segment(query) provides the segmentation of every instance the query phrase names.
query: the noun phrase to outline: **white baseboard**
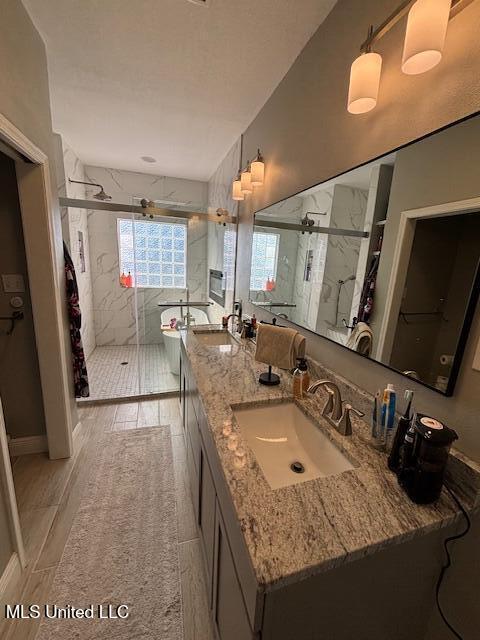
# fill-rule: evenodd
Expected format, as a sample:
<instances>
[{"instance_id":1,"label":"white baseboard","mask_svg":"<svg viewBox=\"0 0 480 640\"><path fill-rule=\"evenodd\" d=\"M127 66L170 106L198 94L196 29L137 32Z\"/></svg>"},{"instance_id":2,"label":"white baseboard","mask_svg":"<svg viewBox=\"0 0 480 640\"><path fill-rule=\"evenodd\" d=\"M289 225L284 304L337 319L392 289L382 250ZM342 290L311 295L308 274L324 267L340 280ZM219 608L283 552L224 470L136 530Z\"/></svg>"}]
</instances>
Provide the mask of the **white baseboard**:
<instances>
[{"instance_id":1,"label":"white baseboard","mask_svg":"<svg viewBox=\"0 0 480 640\"><path fill-rule=\"evenodd\" d=\"M22 570L18 556L15 551L11 556L0 578L0 603L5 604L14 595L15 589L22 572Z\"/></svg>"},{"instance_id":2,"label":"white baseboard","mask_svg":"<svg viewBox=\"0 0 480 640\"><path fill-rule=\"evenodd\" d=\"M17 456L36 453L48 452L48 444L46 435L40 435L36 436L32 436L16 438L11 438L9 441L9 451L11 456Z\"/></svg>"}]
</instances>

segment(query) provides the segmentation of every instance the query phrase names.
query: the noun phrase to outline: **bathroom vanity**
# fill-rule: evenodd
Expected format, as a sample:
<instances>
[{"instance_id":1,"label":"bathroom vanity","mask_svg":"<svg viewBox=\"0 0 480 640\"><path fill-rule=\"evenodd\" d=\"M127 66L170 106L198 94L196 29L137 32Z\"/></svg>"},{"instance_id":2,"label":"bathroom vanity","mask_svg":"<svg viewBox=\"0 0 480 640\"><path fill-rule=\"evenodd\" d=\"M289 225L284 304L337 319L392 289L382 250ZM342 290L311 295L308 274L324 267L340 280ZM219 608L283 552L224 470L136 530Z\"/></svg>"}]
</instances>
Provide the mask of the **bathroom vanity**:
<instances>
[{"instance_id":1,"label":"bathroom vanity","mask_svg":"<svg viewBox=\"0 0 480 640\"><path fill-rule=\"evenodd\" d=\"M443 559L441 542L462 517L446 491L435 505L418 506L410 502L387 467L385 454L374 449L369 442L369 426L362 420L353 416L353 436L344 438L320 416L326 394L321 388L315 396L295 402L296 409L322 434L340 457L327 472L324 461L320 461L319 474L303 482L279 454L280 482L276 484L267 471L262 454L248 439L240 414L256 407L292 407L291 375L280 371L281 383L277 388L258 385L258 376L264 366L254 361L254 345L211 326L181 331L181 404L191 490L203 553L208 599L218 640L284 640L311 639L404 640L423 637L434 602L434 586ZM468 508L476 506L480 485L480 467L454 451L449 464L449 479ZM371 397L319 367L315 374L336 380L344 398L362 411L369 411ZM290 436L273 432L272 445L284 443ZM298 451L308 453L314 445L307 439ZM257 438L269 441L268 430Z\"/></svg>"}]
</instances>

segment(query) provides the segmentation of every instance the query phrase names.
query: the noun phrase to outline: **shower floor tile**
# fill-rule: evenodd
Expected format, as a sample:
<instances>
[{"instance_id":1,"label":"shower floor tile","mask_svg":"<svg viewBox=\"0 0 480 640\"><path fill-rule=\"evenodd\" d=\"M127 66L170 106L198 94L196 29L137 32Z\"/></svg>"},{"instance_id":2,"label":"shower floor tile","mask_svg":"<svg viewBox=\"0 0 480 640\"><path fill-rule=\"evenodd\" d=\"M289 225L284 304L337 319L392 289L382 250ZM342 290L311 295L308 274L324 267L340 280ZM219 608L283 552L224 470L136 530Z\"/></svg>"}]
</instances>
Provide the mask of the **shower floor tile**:
<instances>
[{"instance_id":1,"label":"shower floor tile","mask_svg":"<svg viewBox=\"0 0 480 640\"><path fill-rule=\"evenodd\" d=\"M170 373L164 345L140 345L138 353L135 345L97 347L87 359L87 367L89 379L90 395L86 400L101 400L175 391L179 389L179 377Z\"/></svg>"}]
</instances>

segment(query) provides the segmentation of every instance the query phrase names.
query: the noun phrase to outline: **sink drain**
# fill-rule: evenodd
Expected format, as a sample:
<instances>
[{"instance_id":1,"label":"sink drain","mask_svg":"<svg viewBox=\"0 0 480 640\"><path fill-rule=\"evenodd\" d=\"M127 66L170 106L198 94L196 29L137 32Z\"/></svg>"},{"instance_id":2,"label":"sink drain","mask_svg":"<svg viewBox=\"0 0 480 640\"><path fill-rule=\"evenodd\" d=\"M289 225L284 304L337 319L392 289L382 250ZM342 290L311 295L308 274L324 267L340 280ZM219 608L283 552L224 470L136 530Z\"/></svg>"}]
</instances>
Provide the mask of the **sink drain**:
<instances>
[{"instance_id":1,"label":"sink drain","mask_svg":"<svg viewBox=\"0 0 480 640\"><path fill-rule=\"evenodd\" d=\"M305 468L303 464L300 462L296 461L291 464L290 467L293 472L300 474L305 472Z\"/></svg>"}]
</instances>

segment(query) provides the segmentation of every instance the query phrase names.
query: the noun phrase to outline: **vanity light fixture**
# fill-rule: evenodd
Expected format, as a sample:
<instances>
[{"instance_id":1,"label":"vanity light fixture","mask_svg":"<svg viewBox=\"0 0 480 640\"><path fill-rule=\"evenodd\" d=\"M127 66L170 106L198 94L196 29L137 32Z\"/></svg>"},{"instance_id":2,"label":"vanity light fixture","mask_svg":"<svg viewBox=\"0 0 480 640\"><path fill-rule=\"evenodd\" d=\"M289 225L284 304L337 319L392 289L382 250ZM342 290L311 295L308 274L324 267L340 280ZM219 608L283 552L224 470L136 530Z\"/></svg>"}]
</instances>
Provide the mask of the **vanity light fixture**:
<instances>
[{"instance_id":1,"label":"vanity light fixture","mask_svg":"<svg viewBox=\"0 0 480 640\"><path fill-rule=\"evenodd\" d=\"M264 184L265 174L265 161L259 148L256 155L252 160L248 160L246 167L240 170L236 178L232 184L232 199L238 201L244 200L246 195L253 193L254 187L259 187Z\"/></svg>"},{"instance_id":2,"label":"vanity light fixture","mask_svg":"<svg viewBox=\"0 0 480 640\"><path fill-rule=\"evenodd\" d=\"M246 170L241 173L241 191L245 194L249 194L253 192L252 180L251 179L252 177L250 167L250 163L249 163Z\"/></svg>"},{"instance_id":3,"label":"vanity light fixture","mask_svg":"<svg viewBox=\"0 0 480 640\"><path fill-rule=\"evenodd\" d=\"M379 40L387 33L403 18L408 15L407 25L402 60L402 70L405 74L412 75L423 73L433 68L441 61L449 20L475 0L404 0L390 16L377 28L370 27L366 41L360 47L361 54L352 64L351 68L347 110L353 114L366 113L375 107L377 102L382 62L381 55L372 52L372 45Z\"/></svg>"},{"instance_id":4,"label":"vanity light fixture","mask_svg":"<svg viewBox=\"0 0 480 640\"><path fill-rule=\"evenodd\" d=\"M365 51L359 57L355 59L351 66L348 102L347 108L350 113L355 114L360 114L365 113L376 107L378 96L382 64L382 57L377 53L371 51L370 39L373 32L373 26L370 26L369 33L368 44Z\"/></svg>"},{"instance_id":5,"label":"vanity light fixture","mask_svg":"<svg viewBox=\"0 0 480 640\"><path fill-rule=\"evenodd\" d=\"M420 74L430 70L441 61L447 30L452 2L452 0L417 0L409 10L402 62L402 72L409 75Z\"/></svg>"},{"instance_id":6,"label":"vanity light fixture","mask_svg":"<svg viewBox=\"0 0 480 640\"><path fill-rule=\"evenodd\" d=\"M242 193L241 184L241 176L240 171L237 176L236 180L233 181L232 188L232 199L235 201L243 201L245 197L243 191Z\"/></svg>"},{"instance_id":7,"label":"vanity light fixture","mask_svg":"<svg viewBox=\"0 0 480 640\"><path fill-rule=\"evenodd\" d=\"M251 174L251 185L255 187L263 185L264 181L265 163L262 155L261 154L260 149L258 149L256 158L252 161L250 166Z\"/></svg>"}]
</instances>

